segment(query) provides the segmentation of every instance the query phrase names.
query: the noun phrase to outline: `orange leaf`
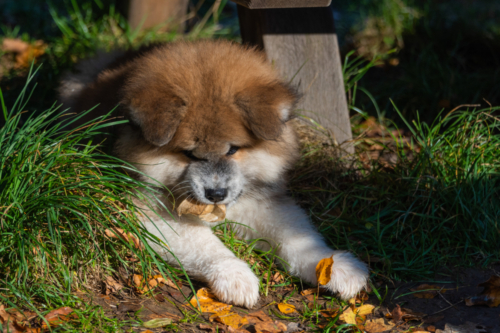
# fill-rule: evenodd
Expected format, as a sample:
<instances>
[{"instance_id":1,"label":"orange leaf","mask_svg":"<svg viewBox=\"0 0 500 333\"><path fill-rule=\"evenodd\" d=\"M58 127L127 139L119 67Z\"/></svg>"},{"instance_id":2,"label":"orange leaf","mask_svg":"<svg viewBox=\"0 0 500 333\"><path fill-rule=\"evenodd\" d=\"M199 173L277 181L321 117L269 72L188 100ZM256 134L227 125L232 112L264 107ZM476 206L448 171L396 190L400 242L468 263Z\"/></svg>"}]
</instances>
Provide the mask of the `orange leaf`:
<instances>
[{"instance_id":1,"label":"orange leaf","mask_svg":"<svg viewBox=\"0 0 500 333\"><path fill-rule=\"evenodd\" d=\"M247 318L243 317L236 313L228 310L223 310L225 311L218 312L210 316L209 319L210 321L214 321L214 320L223 324L231 327L237 329L244 325L248 324L249 322Z\"/></svg>"},{"instance_id":2,"label":"orange leaf","mask_svg":"<svg viewBox=\"0 0 500 333\"><path fill-rule=\"evenodd\" d=\"M200 312L206 312L217 313L223 311L231 309L233 305L229 305L221 302L215 301L215 295L210 292L205 288L202 288L197 291L197 295L200 306ZM197 299L193 296L191 300L190 299L190 304L196 308L198 308Z\"/></svg>"},{"instance_id":3,"label":"orange leaf","mask_svg":"<svg viewBox=\"0 0 500 333\"><path fill-rule=\"evenodd\" d=\"M114 238L116 239L120 238L124 240L129 243L133 243L135 248L137 249L141 249L144 247L143 246L138 238L133 234L129 232L128 233L123 230L124 229L118 228L113 228L111 229L106 229L105 231L105 235L110 238Z\"/></svg>"},{"instance_id":4,"label":"orange leaf","mask_svg":"<svg viewBox=\"0 0 500 333\"><path fill-rule=\"evenodd\" d=\"M73 311L73 309L69 307L63 307L58 309L57 309L50 312L46 315L45 314L45 318L48 323L49 321L50 327L55 327L60 325L64 322L76 317L76 314L70 315ZM45 322L42 322L42 329L46 329L48 328Z\"/></svg>"},{"instance_id":5,"label":"orange leaf","mask_svg":"<svg viewBox=\"0 0 500 333\"><path fill-rule=\"evenodd\" d=\"M322 316L328 318L333 318L337 316L338 314L338 309L330 309L328 310L321 310L319 311Z\"/></svg>"},{"instance_id":6,"label":"orange leaf","mask_svg":"<svg viewBox=\"0 0 500 333\"><path fill-rule=\"evenodd\" d=\"M256 333L279 333L284 332L288 329L287 328L283 323L267 321L265 322L260 322L256 324L254 326Z\"/></svg>"},{"instance_id":7,"label":"orange leaf","mask_svg":"<svg viewBox=\"0 0 500 333\"><path fill-rule=\"evenodd\" d=\"M331 280L332 268L334 262L333 259L333 254L332 257L320 260L316 267L316 274L317 280L320 285L325 285Z\"/></svg>"},{"instance_id":8,"label":"orange leaf","mask_svg":"<svg viewBox=\"0 0 500 333\"><path fill-rule=\"evenodd\" d=\"M479 286L484 288L483 291L480 295L474 296L465 300L466 306L482 305L486 305L490 307L496 307L500 305L500 276L491 276L489 280L478 285Z\"/></svg>"},{"instance_id":9,"label":"orange leaf","mask_svg":"<svg viewBox=\"0 0 500 333\"><path fill-rule=\"evenodd\" d=\"M296 312L296 309L294 305L292 305L284 303L279 303L278 306L279 310L284 314L290 314Z\"/></svg>"}]
</instances>

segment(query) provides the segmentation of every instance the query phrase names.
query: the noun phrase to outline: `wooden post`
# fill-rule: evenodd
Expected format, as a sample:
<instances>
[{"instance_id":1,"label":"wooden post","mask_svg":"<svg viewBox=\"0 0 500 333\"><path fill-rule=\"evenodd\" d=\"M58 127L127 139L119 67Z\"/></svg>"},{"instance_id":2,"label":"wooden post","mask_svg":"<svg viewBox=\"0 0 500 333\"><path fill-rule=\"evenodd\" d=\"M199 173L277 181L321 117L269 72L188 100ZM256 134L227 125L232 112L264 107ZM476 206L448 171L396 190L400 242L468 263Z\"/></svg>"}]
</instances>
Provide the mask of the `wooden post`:
<instances>
[{"instance_id":1,"label":"wooden post","mask_svg":"<svg viewBox=\"0 0 500 333\"><path fill-rule=\"evenodd\" d=\"M141 25L141 29L145 29L170 21L178 27L181 32L184 28L184 22L182 22L182 18L186 16L189 0L128 0L122 1L122 5L130 25L134 30Z\"/></svg>"},{"instance_id":2,"label":"wooden post","mask_svg":"<svg viewBox=\"0 0 500 333\"><path fill-rule=\"evenodd\" d=\"M308 8L253 9L238 5L238 12L243 42L257 45L265 51L269 59L286 80L290 80L297 88L302 97L299 103L297 112L312 118L328 130L337 143L341 144L352 139L352 134L342 72L339 48L334 26L333 12L330 7ZM238 4L247 2L262 6L266 3L276 3L282 0L237 0ZM343 144L347 153L353 153L355 147L351 144ZM305 0L286 0L289 4L303 2ZM306 0L310 3L314 1Z\"/></svg>"}]
</instances>

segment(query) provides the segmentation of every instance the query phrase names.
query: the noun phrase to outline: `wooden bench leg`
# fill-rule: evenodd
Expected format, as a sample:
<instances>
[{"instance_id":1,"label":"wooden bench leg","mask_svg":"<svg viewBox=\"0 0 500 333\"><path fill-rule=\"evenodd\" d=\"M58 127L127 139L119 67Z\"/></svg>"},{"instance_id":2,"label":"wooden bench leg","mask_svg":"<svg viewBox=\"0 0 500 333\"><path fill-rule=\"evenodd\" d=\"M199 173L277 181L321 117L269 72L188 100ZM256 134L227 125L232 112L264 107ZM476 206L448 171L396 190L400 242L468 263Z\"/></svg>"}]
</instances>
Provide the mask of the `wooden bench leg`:
<instances>
[{"instance_id":1,"label":"wooden bench leg","mask_svg":"<svg viewBox=\"0 0 500 333\"><path fill-rule=\"evenodd\" d=\"M238 5L238 12L243 42L257 45L264 49L269 59L275 66L286 80L291 80L303 96L298 106L297 112L312 118L328 129L336 141L340 144L352 139L352 134L342 72L339 48L334 26L333 13L331 7L315 8L263 9L249 9ZM354 153L354 148L352 144L342 145L348 153Z\"/></svg>"}]
</instances>

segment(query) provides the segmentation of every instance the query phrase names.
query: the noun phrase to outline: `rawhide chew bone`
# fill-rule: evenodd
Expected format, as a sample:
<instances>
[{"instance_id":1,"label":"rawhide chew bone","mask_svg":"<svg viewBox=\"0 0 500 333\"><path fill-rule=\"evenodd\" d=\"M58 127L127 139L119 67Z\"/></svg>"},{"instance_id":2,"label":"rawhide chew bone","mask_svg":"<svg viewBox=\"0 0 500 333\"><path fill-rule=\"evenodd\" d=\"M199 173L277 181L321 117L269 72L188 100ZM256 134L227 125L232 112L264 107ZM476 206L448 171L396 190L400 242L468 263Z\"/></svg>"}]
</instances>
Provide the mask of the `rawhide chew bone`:
<instances>
[{"instance_id":1,"label":"rawhide chew bone","mask_svg":"<svg viewBox=\"0 0 500 333\"><path fill-rule=\"evenodd\" d=\"M184 214L189 215L194 215L207 222L213 222L224 221L226 214L226 205L209 205L197 202L190 199L184 199L177 208L177 212L180 217Z\"/></svg>"}]
</instances>

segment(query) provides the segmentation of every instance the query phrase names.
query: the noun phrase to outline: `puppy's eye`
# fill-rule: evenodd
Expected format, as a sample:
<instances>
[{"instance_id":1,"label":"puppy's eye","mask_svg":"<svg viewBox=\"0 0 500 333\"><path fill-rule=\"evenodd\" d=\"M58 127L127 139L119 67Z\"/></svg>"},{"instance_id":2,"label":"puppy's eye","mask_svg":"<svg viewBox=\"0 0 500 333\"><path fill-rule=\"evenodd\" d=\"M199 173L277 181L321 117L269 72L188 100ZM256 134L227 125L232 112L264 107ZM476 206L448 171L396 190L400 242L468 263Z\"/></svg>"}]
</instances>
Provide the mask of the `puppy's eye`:
<instances>
[{"instance_id":1,"label":"puppy's eye","mask_svg":"<svg viewBox=\"0 0 500 333\"><path fill-rule=\"evenodd\" d=\"M239 147L232 146L226 154L228 156L235 154L239 149Z\"/></svg>"},{"instance_id":2,"label":"puppy's eye","mask_svg":"<svg viewBox=\"0 0 500 333\"><path fill-rule=\"evenodd\" d=\"M185 150L181 152L184 154L184 155L192 160L197 161L201 160L202 159L195 157L197 156L194 156L193 152L188 150Z\"/></svg>"}]
</instances>

